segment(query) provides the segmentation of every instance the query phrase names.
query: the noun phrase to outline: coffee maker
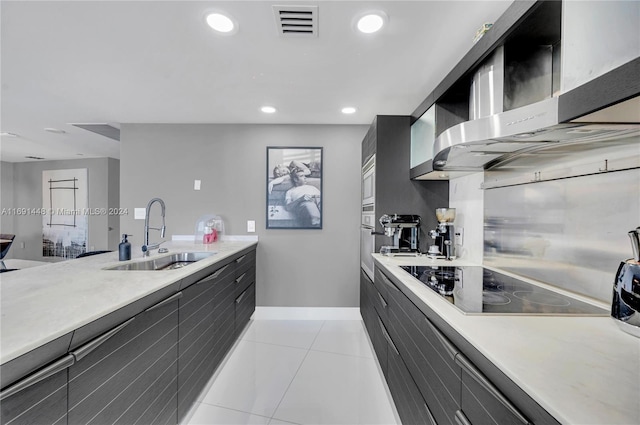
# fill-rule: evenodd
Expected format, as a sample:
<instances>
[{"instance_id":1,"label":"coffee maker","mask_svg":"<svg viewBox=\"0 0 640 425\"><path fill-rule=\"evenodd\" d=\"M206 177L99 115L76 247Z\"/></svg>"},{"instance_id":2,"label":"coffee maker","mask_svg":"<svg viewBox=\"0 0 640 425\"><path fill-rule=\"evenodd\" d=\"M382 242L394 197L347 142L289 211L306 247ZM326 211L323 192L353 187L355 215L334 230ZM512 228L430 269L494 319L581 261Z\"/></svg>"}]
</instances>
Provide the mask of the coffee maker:
<instances>
[{"instance_id":1,"label":"coffee maker","mask_svg":"<svg viewBox=\"0 0 640 425\"><path fill-rule=\"evenodd\" d=\"M455 208L436 208L436 217L438 221L438 228L430 231L429 234L435 240L435 244L430 246L426 255L430 258L434 258L451 260L455 258L454 233L454 221L456 216L456 212Z\"/></svg>"},{"instance_id":2,"label":"coffee maker","mask_svg":"<svg viewBox=\"0 0 640 425\"><path fill-rule=\"evenodd\" d=\"M419 254L419 227L421 219L416 215L385 214L380 217L379 222L383 228L386 236L393 238L393 245L389 246L382 246L380 250L381 254L393 256L400 255L413 256Z\"/></svg>"}]
</instances>

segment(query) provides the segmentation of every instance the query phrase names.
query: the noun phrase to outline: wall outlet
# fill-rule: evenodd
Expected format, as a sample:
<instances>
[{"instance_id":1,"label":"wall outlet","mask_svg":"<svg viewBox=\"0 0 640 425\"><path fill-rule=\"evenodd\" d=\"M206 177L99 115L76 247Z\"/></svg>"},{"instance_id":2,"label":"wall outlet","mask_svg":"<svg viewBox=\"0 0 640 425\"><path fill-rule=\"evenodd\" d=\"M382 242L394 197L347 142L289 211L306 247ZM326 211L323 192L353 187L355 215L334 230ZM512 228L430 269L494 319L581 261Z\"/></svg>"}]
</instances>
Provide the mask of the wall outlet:
<instances>
[{"instance_id":1,"label":"wall outlet","mask_svg":"<svg viewBox=\"0 0 640 425\"><path fill-rule=\"evenodd\" d=\"M194 190L199 191L201 188L201 180L194 180Z\"/></svg>"},{"instance_id":2,"label":"wall outlet","mask_svg":"<svg viewBox=\"0 0 640 425\"><path fill-rule=\"evenodd\" d=\"M456 228L454 234L454 245L459 245L459 246L463 245L463 228L459 227L460 228Z\"/></svg>"},{"instance_id":3,"label":"wall outlet","mask_svg":"<svg viewBox=\"0 0 640 425\"><path fill-rule=\"evenodd\" d=\"M144 220L146 216L146 208L135 208L134 211L134 219L139 220Z\"/></svg>"},{"instance_id":4,"label":"wall outlet","mask_svg":"<svg viewBox=\"0 0 640 425\"><path fill-rule=\"evenodd\" d=\"M20 245L21 249L25 249L25 242L21 242Z\"/></svg>"},{"instance_id":5,"label":"wall outlet","mask_svg":"<svg viewBox=\"0 0 640 425\"><path fill-rule=\"evenodd\" d=\"M256 231L255 228L255 220L248 220L247 223L247 232L249 233L253 233Z\"/></svg>"}]
</instances>

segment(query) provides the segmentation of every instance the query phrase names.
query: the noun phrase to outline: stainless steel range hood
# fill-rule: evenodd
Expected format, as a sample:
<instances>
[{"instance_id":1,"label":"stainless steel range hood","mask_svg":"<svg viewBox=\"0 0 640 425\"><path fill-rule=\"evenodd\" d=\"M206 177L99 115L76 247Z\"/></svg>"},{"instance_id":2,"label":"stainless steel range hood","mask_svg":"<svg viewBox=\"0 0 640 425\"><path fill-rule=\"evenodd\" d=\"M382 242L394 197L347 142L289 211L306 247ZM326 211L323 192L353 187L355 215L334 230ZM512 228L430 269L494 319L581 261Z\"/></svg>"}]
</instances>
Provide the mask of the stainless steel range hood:
<instances>
[{"instance_id":1,"label":"stainless steel range hood","mask_svg":"<svg viewBox=\"0 0 640 425\"><path fill-rule=\"evenodd\" d=\"M554 97L512 110L465 122L446 130L435 140L434 150L433 169L441 171L479 171L495 167L504 162L523 153L530 155L554 146L578 143L600 143L627 138L640 137L640 96L633 98L582 117L565 122L560 122L559 115L560 97Z\"/></svg>"}]
</instances>

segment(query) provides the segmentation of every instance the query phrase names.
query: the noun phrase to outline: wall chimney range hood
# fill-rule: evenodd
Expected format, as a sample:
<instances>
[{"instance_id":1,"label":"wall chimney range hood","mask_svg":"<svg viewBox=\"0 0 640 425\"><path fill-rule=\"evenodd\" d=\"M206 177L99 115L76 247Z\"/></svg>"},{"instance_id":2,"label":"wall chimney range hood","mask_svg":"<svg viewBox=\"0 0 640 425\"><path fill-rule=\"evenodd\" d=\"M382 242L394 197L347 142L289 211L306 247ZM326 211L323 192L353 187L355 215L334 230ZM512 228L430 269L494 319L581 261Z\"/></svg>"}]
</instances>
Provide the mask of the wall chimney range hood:
<instances>
[{"instance_id":1,"label":"wall chimney range hood","mask_svg":"<svg viewBox=\"0 0 640 425\"><path fill-rule=\"evenodd\" d=\"M586 117L561 123L559 118L562 96L542 100L530 105L459 124L445 131L435 140L434 147L433 169L440 171L480 171L494 167L514 157L524 153L530 155L554 146L578 143L604 143L609 141L640 136L640 95L608 108L604 108L591 115L603 121L588 122Z\"/></svg>"},{"instance_id":2,"label":"wall chimney range hood","mask_svg":"<svg viewBox=\"0 0 640 425\"><path fill-rule=\"evenodd\" d=\"M640 158L640 39L634 37L640 17L639 3L617 1L606 4L597 2L543 1L515 2L412 114L413 124L418 123L427 110L435 110L435 129L432 156L411 168L410 179L433 180L452 178L470 173L487 170L503 171L528 170L529 165L560 168L566 165L561 153L598 152L596 160L607 160L612 146L617 152L625 145L630 155ZM605 14L609 19L605 26L608 30L591 33L583 30L601 22ZM546 164L553 157L555 164Z\"/></svg>"}]
</instances>

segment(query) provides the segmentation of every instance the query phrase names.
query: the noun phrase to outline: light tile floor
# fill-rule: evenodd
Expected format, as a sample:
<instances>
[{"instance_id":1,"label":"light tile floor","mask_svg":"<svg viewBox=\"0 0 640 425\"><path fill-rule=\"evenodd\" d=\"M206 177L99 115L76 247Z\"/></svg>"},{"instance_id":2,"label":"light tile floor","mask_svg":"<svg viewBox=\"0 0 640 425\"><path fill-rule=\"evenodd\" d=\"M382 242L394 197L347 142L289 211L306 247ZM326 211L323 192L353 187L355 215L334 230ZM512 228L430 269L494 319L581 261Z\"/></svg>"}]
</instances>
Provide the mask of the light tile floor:
<instances>
[{"instance_id":1,"label":"light tile floor","mask_svg":"<svg viewBox=\"0 0 640 425\"><path fill-rule=\"evenodd\" d=\"M235 425L240 424L282 425L299 424L343 424L347 425L366 424L395 425L400 423L382 375L375 359L362 322L357 320L252 320L220 370L212 380L192 411L189 424Z\"/></svg>"}]
</instances>

